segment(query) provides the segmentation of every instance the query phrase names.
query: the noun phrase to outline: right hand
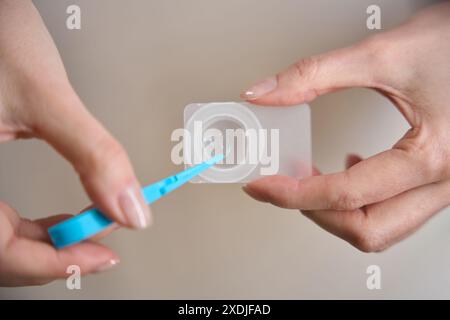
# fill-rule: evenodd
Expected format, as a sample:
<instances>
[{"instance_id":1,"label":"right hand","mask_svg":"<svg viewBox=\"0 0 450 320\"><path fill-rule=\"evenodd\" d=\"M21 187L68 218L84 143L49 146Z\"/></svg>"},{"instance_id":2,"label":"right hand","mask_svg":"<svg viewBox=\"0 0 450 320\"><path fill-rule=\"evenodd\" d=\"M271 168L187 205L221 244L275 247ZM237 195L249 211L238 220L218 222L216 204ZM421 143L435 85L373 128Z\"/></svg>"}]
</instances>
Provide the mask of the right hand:
<instances>
[{"instance_id":1,"label":"right hand","mask_svg":"<svg viewBox=\"0 0 450 320\"><path fill-rule=\"evenodd\" d=\"M449 102L450 82L450 3L446 2L427 9L398 28L379 34L353 46L302 60L290 68L258 84L245 92L244 98L256 104L287 106L311 101L320 95L342 89L354 87L365 87L374 89L389 98L406 118L411 128L392 148L364 160L353 156L348 159L348 170L338 173L314 176L299 180L282 176L267 177L248 184L244 190L253 198L285 208L300 209L304 214L326 230L347 241L361 250L370 252L382 250L411 234L437 212L450 204L450 106Z\"/></svg>"}]
</instances>

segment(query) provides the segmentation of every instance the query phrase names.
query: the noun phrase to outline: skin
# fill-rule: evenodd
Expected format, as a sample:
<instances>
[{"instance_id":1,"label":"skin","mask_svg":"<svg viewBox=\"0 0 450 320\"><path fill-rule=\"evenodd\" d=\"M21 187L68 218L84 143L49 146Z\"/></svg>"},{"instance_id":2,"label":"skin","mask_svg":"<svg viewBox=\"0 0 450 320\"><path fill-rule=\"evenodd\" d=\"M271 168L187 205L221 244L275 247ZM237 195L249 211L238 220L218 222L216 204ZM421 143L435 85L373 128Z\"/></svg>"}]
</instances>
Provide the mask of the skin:
<instances>
[{"instance_id":1,"label":"skin","mask_svg":"<svg viewBox=\"0 0 450 320\"><path fill-rule=\"evenodd\" d=\"M365 252L381 251L410 235L435 214L450 204L450 108L448 94L450 87L450 3L446 2L423 10L398 28L378 34L352 46L302 60L273 77L266 79L244 92L243 97L255 104L288 106L313 101L317 96L343 89L354 87L371 88L390 99L407 120L411 128L392 148L364 160L354 154L348 157L346 171L322 176L316 169L315 175L301 180L280 176L267 177L248 184L244 189L249 195L257 200L271 203L282 208L297 209L321 227Z\"/></svg>"},{"instance_id":2,"label":"skin","mask_svg":"<svg viewBox=\"0 0 450 320\"><path fill-rule=\"evenodd\" d=\"M0 142L32 137L44 140L72 164L92 202L119 225L134 228L144 228L151 223L150 213L140 192L141 187L135 176L132 166L124 149L88 111L71 86L57 50L37 11L29 0L0 0ZM79 265L83 274L101 271L117 264L119 260L116 254L108 248L93 241L83 243L58 251L51 246L46 230L51 225L70 216L58 215L35 221L30 221L19 216L17 212L5 203L0 202L0 286L36 285L67 277L66 268L70 265Z\"/></svg>"}]
</instances>

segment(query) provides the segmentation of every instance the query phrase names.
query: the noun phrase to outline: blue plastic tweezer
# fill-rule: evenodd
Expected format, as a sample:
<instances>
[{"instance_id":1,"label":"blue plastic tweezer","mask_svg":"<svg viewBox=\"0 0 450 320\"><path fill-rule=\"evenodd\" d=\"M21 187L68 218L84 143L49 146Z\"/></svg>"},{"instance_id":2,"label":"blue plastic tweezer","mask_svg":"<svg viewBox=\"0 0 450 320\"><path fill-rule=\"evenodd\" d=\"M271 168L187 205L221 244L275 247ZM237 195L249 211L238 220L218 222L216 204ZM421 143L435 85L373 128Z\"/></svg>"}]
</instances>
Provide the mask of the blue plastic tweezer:
<instances>
[{"instance_id":1,"label":"blue plastic tweezer","mask_svg":"<svg viewBox=\"0 0 450 320\"><path fill-rule=\"evenodd\" d=\"M55 247L59 249L78 243L91 237L109 227L114 222L95 208L84 211L72 218L66 220L49 228L48 232ZM151 204L172 191L178 188L202 172L206 170L223 159L224 155L221 154L197 165L189 168L175 175L166 178L160 181L142 188L142 192L147 204Z\"/></svg>"}]
</instances>

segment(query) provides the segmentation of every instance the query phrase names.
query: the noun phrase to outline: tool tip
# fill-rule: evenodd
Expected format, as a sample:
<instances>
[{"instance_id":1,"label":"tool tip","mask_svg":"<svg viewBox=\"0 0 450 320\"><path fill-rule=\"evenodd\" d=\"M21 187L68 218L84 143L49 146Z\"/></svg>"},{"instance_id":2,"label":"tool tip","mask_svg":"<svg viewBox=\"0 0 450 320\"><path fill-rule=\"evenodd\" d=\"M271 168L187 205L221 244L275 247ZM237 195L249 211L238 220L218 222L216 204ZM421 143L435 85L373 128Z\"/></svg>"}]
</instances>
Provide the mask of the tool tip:
<instances>
[{"instance_id":1,"label":"tool tip","mask_svg":"<svg viewBox=\"0 0 450 320\"><path fill-rule=\"evenodd\" d=\"M213 165L219 162L224 159L224 154L218 154L220 155L216 155L205 162L209 163L207 164Z\"/></svg>"}]
</instances>

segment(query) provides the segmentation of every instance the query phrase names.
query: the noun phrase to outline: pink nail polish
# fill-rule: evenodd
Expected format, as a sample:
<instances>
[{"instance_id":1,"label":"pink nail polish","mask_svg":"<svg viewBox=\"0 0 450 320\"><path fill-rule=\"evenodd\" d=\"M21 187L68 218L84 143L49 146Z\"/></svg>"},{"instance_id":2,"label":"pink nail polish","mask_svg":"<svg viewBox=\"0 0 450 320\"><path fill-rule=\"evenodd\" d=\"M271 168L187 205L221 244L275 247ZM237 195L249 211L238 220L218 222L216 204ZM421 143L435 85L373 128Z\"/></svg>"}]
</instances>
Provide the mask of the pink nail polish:
<instances>
[{"instance_id":1,"label":"pink nail polish","mask_svg":"<svg viewBox=\"0 0 450 320\"><path fill-rule=\"evenodd\" d=\"M143 229L149 226L151 222L151 218L150 211L147 205L143 203L142 196L137 193L141 191L137 191L134 187L130 187L125 189L119 197L119 204L122 211L127 218L131 226L139 229Z\"/></svg>"},{"instance_id":2,"label":"pink nail polish","mask_svg":"<svg viewBox=\"0 0 450 320\"><path fill-rule=\"evenodd\" d=\"M103 272L110 269L116 265L120 262L118 259L112 259L110 260L109 260L105 263L101 265L97 268L96 268L94 272L96 273Z\"/></svg>"},{"instance_id":3,"label":"pink nail polish","mask_svg":"<svg viewBox=\"0 0 450 320\"><path fill-rule=\"evenodd\" d=\"M241 94L241 97L246 100L254 100L259 98L269 93L274 90L277 86L278 85L276 77L272 76L252 86L252 87Z\"/></svg>"}]
</instances>

